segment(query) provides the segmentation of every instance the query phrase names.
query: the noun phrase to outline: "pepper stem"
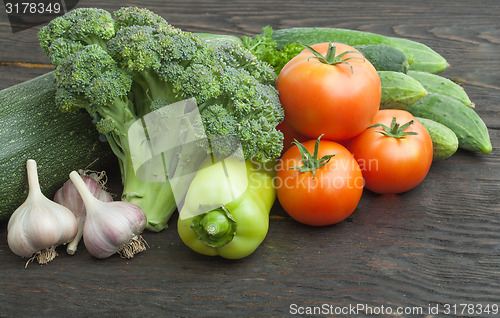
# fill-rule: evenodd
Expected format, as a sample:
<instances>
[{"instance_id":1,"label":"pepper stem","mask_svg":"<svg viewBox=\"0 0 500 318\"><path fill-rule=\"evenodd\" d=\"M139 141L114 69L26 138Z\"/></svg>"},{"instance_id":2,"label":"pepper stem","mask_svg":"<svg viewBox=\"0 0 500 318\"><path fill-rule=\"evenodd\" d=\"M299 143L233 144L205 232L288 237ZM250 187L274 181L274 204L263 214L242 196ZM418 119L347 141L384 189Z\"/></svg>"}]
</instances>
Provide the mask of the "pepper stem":
<instances>
[{"instance_id":1,"label":"pepper stem","mask_svg":"<svg viewBox=\"0 0 500 318\"><path fill-rule=\"evenodd\" d=\"M195 217L191 226L199 238L207 245L214 248L221 247L231 242L235 235L237 224L230 211L224 204L223 206Z\"/></svg>"},{"instance_id":2,"label":"pepper stem","mask_svg":"<svg viewBox=\"0 0 500 318\"><path fill-rule=\"evenodd\" d=\"M326 155L321 158L318 158L319 145L320 139L323 135L320 135L317 139L315 143L314 154L312 155L305 146L296 140L293 142L299 149L302 158L303 166L299 167L291 167L288 169L293 169L302 172L313 172L313 180L315 177L316 170L326 165L334 155Z\"/></svg>"},{"instance_id":3,"label":"pepper stem","mask_svg":"<svg viewBox=\"0 0 500 318\"><path fill-rule=\"evenodd\" d=\"M385 136L391 137L399 139L402 139L409 135L418 135L418 133L416 132L405 132L404 130L414 123L414 119L405 124L401 126L398 122L397 124L396 116L392 118L391 126L389 127L381 123L378 123L368 127L369 128L381 127L384 130L377 130L373 131L376 132L380 133Z\"/></svg>"}]
</instances>

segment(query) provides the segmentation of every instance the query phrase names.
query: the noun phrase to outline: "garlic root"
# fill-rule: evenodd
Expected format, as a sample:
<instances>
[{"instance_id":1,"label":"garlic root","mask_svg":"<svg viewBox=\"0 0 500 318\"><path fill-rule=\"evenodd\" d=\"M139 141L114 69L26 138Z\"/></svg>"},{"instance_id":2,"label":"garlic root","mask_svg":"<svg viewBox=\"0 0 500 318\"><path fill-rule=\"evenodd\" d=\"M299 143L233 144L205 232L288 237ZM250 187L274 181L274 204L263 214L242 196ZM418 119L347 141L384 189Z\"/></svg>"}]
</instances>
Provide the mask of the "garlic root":
<instances>
[{"instance_id":1,"label":"garlic root","mask_svg":"<svg viewBox=\"0 0 500 318\"><path fill-rule=\"evenodd\" d=\"M125 245L120 248L117 252L122 258L125 258L130 259L136 256L134 255L146 250L149 246L145 240L141 235L140 235L133 238Z\"/></svg>"},{"instance_id":2,"label":"garlic root","mask_svg":"<svg viewBox=\"0 0 500 318\"><path fill-rule=\"evenodd\" d=\"M52 246L52 247L38 251L26 262L25 267L26 269L29 264L30 263L36 259L37 261L40 265L44 265L48 263L54 259L58 254L55 249L55 246Z\"/></svg>"}]
</instances>

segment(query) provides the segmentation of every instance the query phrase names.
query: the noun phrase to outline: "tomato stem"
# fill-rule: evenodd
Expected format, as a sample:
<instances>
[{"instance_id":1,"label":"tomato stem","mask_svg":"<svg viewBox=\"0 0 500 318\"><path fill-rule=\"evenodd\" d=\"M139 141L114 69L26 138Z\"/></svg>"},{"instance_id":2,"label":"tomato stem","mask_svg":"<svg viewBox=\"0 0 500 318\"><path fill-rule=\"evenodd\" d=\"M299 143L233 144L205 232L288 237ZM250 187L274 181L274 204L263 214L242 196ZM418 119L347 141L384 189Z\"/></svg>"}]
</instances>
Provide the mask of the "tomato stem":
<instances>
[{"instance_id":1,"label":"tomato stem","mask_svg":"<svg viewBox=\"0 0 500 318\"><path fill-rule=\"evenodd\" d=\"M313 180L315 177L316 170L326 165L334 155L326 155L318 159L319 144L320 138L324 135L320 135L317 139L315 143L314 154L312 155L305 146L296 140L293 142L298 148L300 152L302 158L303 166L299 167L291 167L288 169L293 169L302 172L313 172Z\"/></svg>"},{"instance_id":2,"label":"tomato stem","mask_svg":"<svg viewBox=\"0 0 500 318\"><path fill-rule=\"evenodd\" d=\"M415 132L405 132L404 130L414 123L414 119L405 124L401 126L397 123L396 117L392 118L391 126L389 127L381 123L378 123L368 127L368 129L371 128L380 127L384 130L376 130L372 132L377 132L382 134L382 135L395 138L402 139L409 135L416 135L419 133Z\"/></svg>"},{"instance_id":3,"label":"tomato stem","mask_svg":"<svg viewBox=\"0 0 500 318\"><path fill-rule=\"evenodd\" d=\"M333 43L329 42L329 44L326 55L320 53L310 46L298 43L303 46L308 50L313 53L314 56L310 58L317 58L321 62L330 65L335 65L344 64L348 64L353 74L353 68L351 64L346 61L353 59L359 59L364 60L364 58L358 57L345 57L346 54L351 53L357 53L362 54L357 51L346 51L336 56L336 47Z\"/></svg>"}]
</instances>

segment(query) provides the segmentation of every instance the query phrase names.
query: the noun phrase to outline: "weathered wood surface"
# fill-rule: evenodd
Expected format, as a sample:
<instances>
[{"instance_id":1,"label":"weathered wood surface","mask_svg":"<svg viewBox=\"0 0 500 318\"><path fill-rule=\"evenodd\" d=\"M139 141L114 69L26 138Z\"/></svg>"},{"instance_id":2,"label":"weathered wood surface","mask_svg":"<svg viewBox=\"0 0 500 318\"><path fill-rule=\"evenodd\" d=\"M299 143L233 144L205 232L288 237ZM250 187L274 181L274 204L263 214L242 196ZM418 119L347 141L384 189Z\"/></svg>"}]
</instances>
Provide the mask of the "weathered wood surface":
<instances>
[{"instance_id":1,"label":"weathered wood surface","mask_svg":"<svg viewBox=\"0 0 500 318\"><path fill-rule=\"evenodd\" d=\"M248 35L257 34L264 25L280 28L299 26L341 27L409 38L425 43L446 57L451 66L442 75L461 82L490 130L494 151L488 155L460 151L448 160L435 163L425 181L417 188L403 195L381 196L366 191L355 213L345 221L335 226L320 228L307 227L294 222L276 205L272 212L269 233L261 247L250 257L235 262L196 254L183 245L177 234L174 215L169 229L161 233L148 233L144 235L151 248L131 261L113 257L106 260L95 260L82 248L73 258L60 249L60 256L47 266L31 265L24 270L24 262L9 250L6 241L6 223L0 225L0 317L39 316L145 316L190 317L236 314L241 317L258 316L292 316L294 306L327 306L346 307L362 304L394 309L392 316L405 317L411 315L395 314L398 306L423 312L416 317L460 316L489 317L494 315L461 313L460 304L500 304L500 172L499 168L500 118L500 8L497 0L481 1L359 1L173 1L154 0L141 2L176 26L188 31ZM36 36L38 28L12 34L5 13L0 12L0 89L47 72L48 60L39 48ZM94 6L114 10L133 1L80 1L79 7ZM444 315L445 304L457 305L457 315ZM440 306L440 315L429 313L428 306ZM367 317L366 311L359 311L354 317ZM30 63L31 67L11 63Z\"/></svg>"}]
</instances>

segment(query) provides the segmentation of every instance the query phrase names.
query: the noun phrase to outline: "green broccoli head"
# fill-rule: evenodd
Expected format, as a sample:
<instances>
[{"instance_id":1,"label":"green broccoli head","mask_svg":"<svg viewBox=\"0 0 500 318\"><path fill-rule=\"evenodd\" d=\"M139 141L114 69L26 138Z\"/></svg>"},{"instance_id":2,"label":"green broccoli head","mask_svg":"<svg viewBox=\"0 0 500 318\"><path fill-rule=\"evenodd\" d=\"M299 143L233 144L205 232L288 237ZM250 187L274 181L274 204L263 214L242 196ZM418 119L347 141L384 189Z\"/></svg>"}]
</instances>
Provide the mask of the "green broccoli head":
<instances>
[{"instance_id":1,"label":"green broccoli head","mask_svg":"<svg viewBox=\"0 0 500 318\"><path fill-rule=\"evenodd\" d=\"M97 44L104 48L106 47L106 42L115 35L115 21L109 12L105 10L93 8L77 8L61 16L54 19L47 25L42 28L38 34L39 40L44 53L50 57L53 64L58 65L62 60L66 56L74 53L86 45Z\"/></svg>"},{"instance_id":2,"label":"green broccoli head","mask_svg":"<svg viewBox=\"0 0 500 318\"><path fill-rule=\"evenodd\" d=\"M202 115L207 131L207 135L225 135L237 137L240 141L246 159L253 159L264 162L270 159L279 157L282 149L283 134L275 128L284 119L284 112L279 100L277 91L272 85L261 83L245 70L228 67L221 78L222 95L218 97L218 102L224 105L222 111L220 106L205 106L202 111ZM212 122L218 124L213 126ZM222 120L226 125L221 124ZM218 122L214 118L219 118Z\"/></svg>"},{"instance_id":3,"label":"green broccoli head","mask_svg":"<svg viewBox=\"0 0 500 318\"><path fill-rule=\"evenodd\" d=\"M98 115L105 119L109 117L115 121L123 122L127 119L131 119L129 112L126 108L129 102L128 97L132 84L132 80L131 76L121 69L117 67L117 64L107 52L98 45L90 45L85 47L80 51L69 56L58 65L55 72L55 82L57 87L56 102L63 110L74 110L79 107L84 108L92 115Z\"/></svg>"},{"instance_id":4,"label":"green broccoli head","mask_svg":"<svg viewBox=\"0 0 500 318\"><path fill-rule=\"evenodd\" d=\"M217 57L222 60L227 64L239 69L243 69L260 82L267 84L275 84L277 76L273 68L267 63L255 57L250 51L235 43L226 43L228 44L223 44L218 47Z\"/></svg>"},{"instance_id":5,"label":"green broccoli head","mask_svg":"<svg viewBox=\"0 0 500 318\"><path fill-rule=\"evenodd\" d=\"M168 28L170 27L167 21L160 16L147 9L143 8L133 7L124 7L114 12L114 15L117 21L118 28L130 26L146 26L156 28Z\"/></svg>"},{"instance_id":6,"label":"green broccoli head","mask_svg":"<svg viewBox=\"0 0 500 318\"><path fill-rule=\"evenodd\" d=\"M268 64L259 60L248 50L237 44L211 46L192 33L183 31L170 25L163 18L146 9L130 7L116 11L113 18L107 11L91 8L77 9L52 21L40 31L39 37L44 50L51 58L56 66L57 103L62 109L71 111L82 107L99 119L98 124L99 131L126 137L129 122L167 105L184 99L195 98L198 104L207 136L227 137L227 142L219 142L213 152L222 153L232 153L235 139L241 143L246 159L265 161L279 156L282 148L282 134L274 127L283 120L283 113L275 87L276 74Z\"/></svg>"},{"instance_id":7,"label":"green broccoli head","mask_svg":"<svg viewBox=\"0 0 500 318\"><path fill-rule=\"evenodd\" d=\"M108 51L109 53L123 69L133 72L140 72L151 69L154 70L158 69L161 65L162 59L162 53L159 44L154 40L156 32L154 28L146 26L128 26L117 31L116 36L108 42Z\"/></svg>"}]
</instances>

